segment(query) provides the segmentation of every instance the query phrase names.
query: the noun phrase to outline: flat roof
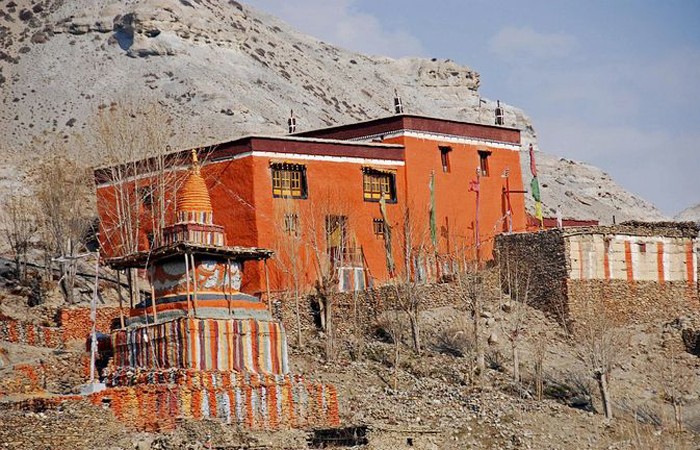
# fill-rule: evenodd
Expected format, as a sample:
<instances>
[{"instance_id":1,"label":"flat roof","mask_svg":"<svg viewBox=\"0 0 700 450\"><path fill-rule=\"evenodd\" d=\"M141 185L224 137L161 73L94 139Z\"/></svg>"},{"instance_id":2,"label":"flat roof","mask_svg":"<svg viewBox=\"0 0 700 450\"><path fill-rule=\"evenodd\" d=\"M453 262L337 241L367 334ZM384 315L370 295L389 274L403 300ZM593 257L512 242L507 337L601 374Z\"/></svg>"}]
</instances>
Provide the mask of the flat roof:
<instances>
[{"instance_id":1,"label":"flat roof","mask_svg":"<svg viewBox=\"0 0 700 450\"><path fill-rule=\"evenodd\" d=\"M203 163L222 161L248 152L293 153L308 155L313 155L375 159L400 162L404 160L404 146L399 144L349 141L345 140L292 136L258 135L247 135L233 140L215 144L195 147ZM159 167L156 163L156 155L142 159L129 161L122 164L100 166L94 169L95 180L98 185L110 181L110 170L116 167L122 167L129 176L146 174L152 172L149 168ZM175 150L167 152L165 166L178 166L193 148Z\"/></svg>"},{"instance_id":2,"label":"flat roof","mask_svg":"<svg viewBox=\"0 0 700 450\"><path fill-rule=\"evenodd\" d=\"M520 145L520 130L508 127L475 123L413 114L399 114L365 121L333 126L286 135L276 135L252 134L239 137L230 140L170 151L165 156L167 165L176 165L179 157L194 148L199 150L200 156L206 153L208 161L219 161L252 151L363 158L396 161L404 161L404 145L353 139L367 138L404 130L410 130L441 135L460 136L501 143ZM127 161L122 164L100 166L94 169L95 179L98 185L109 180L109 169L118 167L135 170L137 175L153 172L147 167L155 167L156 155L138 160Z\"/></svg>"},{"instance_id":3,"label":"flat roof","mask_svg":"<svg viewBox=\"0 0 700 450\"><path fill-rule=\"evenodd\" d=\"M149 251L138 252L123 256L105 259L105 263L114 269L128 268L132 267L137 268L146 268L148 264L186 253L190 254L194 253L204 255L224 257L239 261L252 260L261 260L269 258L275 253L272 250L253 247L227 246L219 246L207 245L185 242L178 242L170 245L158 247Z\"/></svg>"},{"instance_id":4,"label":"flat roof","mask_svg":"<svg viewBox=\"0 0 700 450\"><path fill-rule=\"evenodd\" d=\"M356 122L295 133L294 136L313 137L343 139L345 140L377 135L402 130L409 130L431 132L439 134L454 135L514 144L520 144L520 130L516 128L455 120L414 114L398 114L393 116L388 116L360 122Z\"/></svg>"}]
</instances>

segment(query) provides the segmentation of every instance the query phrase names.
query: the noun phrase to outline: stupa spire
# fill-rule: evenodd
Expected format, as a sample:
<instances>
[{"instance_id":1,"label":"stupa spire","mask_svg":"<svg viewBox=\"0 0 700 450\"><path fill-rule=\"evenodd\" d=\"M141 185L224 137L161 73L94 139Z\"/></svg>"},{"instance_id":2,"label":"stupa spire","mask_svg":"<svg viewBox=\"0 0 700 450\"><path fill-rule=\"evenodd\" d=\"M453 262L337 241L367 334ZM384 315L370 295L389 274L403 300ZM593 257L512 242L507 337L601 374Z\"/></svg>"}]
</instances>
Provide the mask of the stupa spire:
<instances>
[{"instance_id":1,"label":"stupa spire","mask_svg":"<svg viewBox=\"0 0 700 450\"><path fill-rule=\"evenodd\" d=\"M196 149L193 149L191 167L185 181L179 190L176 205L178 223L187 222L192 222L209 224L213 223L213 210L209 193L205 182L201 174L201 170Z\"/></svg>"}]
</instances>

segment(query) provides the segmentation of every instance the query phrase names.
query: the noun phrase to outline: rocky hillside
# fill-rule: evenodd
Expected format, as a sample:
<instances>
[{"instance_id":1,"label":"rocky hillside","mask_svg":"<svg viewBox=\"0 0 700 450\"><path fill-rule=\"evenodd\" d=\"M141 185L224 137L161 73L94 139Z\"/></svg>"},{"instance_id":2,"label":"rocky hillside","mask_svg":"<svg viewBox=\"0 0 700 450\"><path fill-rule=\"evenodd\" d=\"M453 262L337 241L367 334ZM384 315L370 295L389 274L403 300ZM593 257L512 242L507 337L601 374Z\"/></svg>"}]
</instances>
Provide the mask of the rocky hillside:
<instances>
[{"instance_id":1,"label":"rocky hillside","mask_svg":"<svg viewBox=\"0 0 700 450\"><path fill-rule=\"evenodd\" d=\"M680 221L691 221L700 222L700 204L687 208L679 213L674 219Z\"/></svg>"},{"instance_id":2,"label":"rocky hillside","mask_svg":"<svg viewBox=\"0 0 700 450\"><path fill-rule=\"evenodd\" d=\"M337 48L295 31L281 21L234 1L196 0L13 0L0 3L0 131L4 137L4 162L22 156L34 156L56 135L70 144L93 144L91 122L98 112L117 103L160 104L172 118L172 145L179 147L208 144L250 133L283 134L290 109L295 110L300 130L379 117L391 113L394 87L400 92L408 112L488 123L492 122L495 102L479 97L479 73L448 60L372 57ZM547 209L561 208L566 216L607 218L614 209L620 218L656 219L662 216L653 206L635 198L593 168L543 156L543 177L553 179L543 193ZM519 109L506 105L506 125L524 129L524 143L536 142L536 135L528 117Z\"/></svg>"},{"instance_id":3,"label":"rocky hillside","mask_svg":"<svg viewBox=\"0 0 700 450\"><path fill-rule=\"evenodd\" d=\"M586 219L597 219L604 224L610 224L614 221L619 222L636 219L648 221L658 221L667 219L653 204L623 189L606 173L592 165L563 158L542 152L535 153L543 205L543 212L546 217L556 217L556 211L560 210L563 218ZM523 173L529 181L529 161L527 153L521 153L521 164ZM531 196L527 196L527 204L531 211L535 211Z\"/></svg>"}]
</instances>

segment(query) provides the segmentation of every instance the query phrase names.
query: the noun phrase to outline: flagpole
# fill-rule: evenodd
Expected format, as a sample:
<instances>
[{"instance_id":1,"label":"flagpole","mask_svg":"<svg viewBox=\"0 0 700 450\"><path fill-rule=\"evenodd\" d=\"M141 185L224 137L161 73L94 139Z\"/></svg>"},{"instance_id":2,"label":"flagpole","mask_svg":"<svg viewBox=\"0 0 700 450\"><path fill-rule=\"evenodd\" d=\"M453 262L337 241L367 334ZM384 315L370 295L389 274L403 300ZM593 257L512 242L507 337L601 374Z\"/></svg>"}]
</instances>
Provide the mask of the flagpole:
<instances>
[{"instance_id":1,"label":"flagpole","mask_svg":"<svg viewBox=\"0 0 700 450\"><path fill-rule=\"evenodd\" d=\"M474 223L474 228L476 248L476 258L477 268L479 267L481 258L480 249L479 217L480 213L480 183L481 171L478 166L476 169L476 180L471 181L469 184L469 192L476 192L476 211Z\"/></svg>"},{"instance_id":2,"label":"flagpole","mask_svg":"<svg viewBox=\"0 0 700 450\"><path fill-rule=\"evenodd\" d=\"M481 172L480 168L476 168L476 207L475 224L476 246L476 253L477 267L481 266L480 265L481 259L481 251L479 226L480 206L480 182Z\"/></svg>"}]
</instances>

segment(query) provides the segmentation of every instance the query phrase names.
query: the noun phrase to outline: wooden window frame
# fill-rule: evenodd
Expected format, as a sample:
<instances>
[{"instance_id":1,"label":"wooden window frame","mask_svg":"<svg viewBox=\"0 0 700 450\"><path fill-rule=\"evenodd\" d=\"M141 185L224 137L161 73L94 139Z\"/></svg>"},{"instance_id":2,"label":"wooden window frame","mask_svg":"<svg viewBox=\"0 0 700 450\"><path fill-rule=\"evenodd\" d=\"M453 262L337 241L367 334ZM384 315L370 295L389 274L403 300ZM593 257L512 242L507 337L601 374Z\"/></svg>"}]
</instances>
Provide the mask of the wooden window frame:
<instances>
[{"instance_id":1,"label":"wooden window frame","mask_svg":"<svg viewBox=\"0 0 700 450\"><path fill-rule=\"evenodd\" d=\"M440 152L442 169L443 173L451 173L450 154L452 151L452 147L450 146L441 145L438 147Z\"/></svg>"},{"instance_id":2,"label":"wooden window frame","mask_svg":"<svg viewBox=\"0 0 700 450\"><path fill-rule=\"evenodd\" d=\"M299 217L297 213L288 213L284 215L283 222L284 232L289 235L295 236L299 236Z\"/></svg>"},{"instance_id":3,"label":"wooden window frame","mask_svg":"<svg viewBox=\"0 0 700 450\"><path fill-rule=\"evenodd\" d=\"M373 218L373 232L376 237L384 237L385 229L386 225L383 219L381 218Z\"/></svg>"},{"instance_id":4,"label":"wooden window frame","mask_svg":"<svg viewBox=\"0 0 700 450\"><path fill-rule=\"evenodd\" d=\"M287 163L270 163L272 191L273 197L278 198L285 198L304 199L308 198L307 180L306 171L306 166L301 164Z\"/></svg>"},{"instance_id":5,"label":"wooden window frame","mask_svg":"<svg viewBox=\"0 0 700 450\"><path fill-rule=\"evenodd\" d=\"M479 162L480 176L485 177L489 177L490 175L489 164L488 160L492 153L491 151L483 150L478 150Z\"/></svg>"},{"instance_id":6,"label":"wooden window frame","mask_svg":"<svg viewBox=\"0 0 700 450\"><path fill-rule=\"evenodd\" d=\"M387 203L397 203L396 186L396 172L380 170L366 167L362 169L363 175L363 197L364 201L373 202L379 202L383 195Z\"/></svg>"}]
</instances>

